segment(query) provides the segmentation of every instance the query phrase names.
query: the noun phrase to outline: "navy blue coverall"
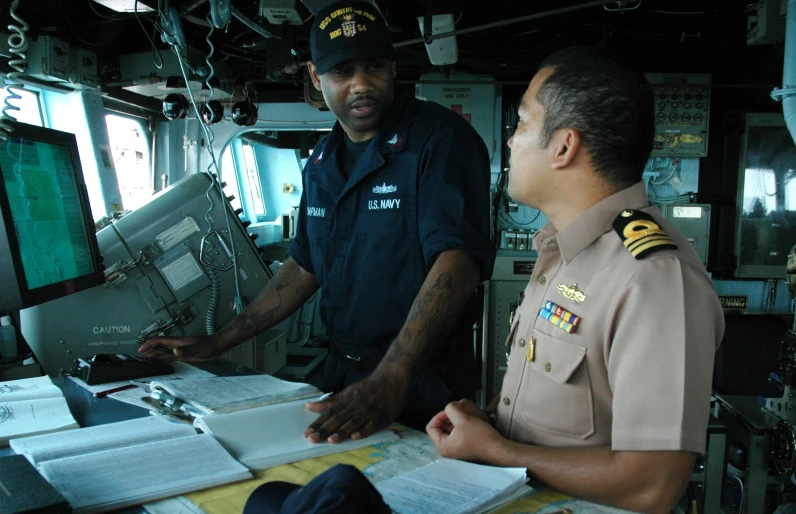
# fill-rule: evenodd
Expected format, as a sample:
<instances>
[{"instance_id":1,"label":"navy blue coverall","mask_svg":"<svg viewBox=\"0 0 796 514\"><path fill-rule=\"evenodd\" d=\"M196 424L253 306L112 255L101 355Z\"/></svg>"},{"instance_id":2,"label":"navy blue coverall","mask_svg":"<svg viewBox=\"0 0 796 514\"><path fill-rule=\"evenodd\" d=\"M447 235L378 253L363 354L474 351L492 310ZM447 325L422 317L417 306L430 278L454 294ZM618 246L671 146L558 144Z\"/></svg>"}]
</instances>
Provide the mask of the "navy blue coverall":
<instances>
[{"instance_id":1,"label":"navy blue coverall","mask_svg":"<svg viewBox=\"0 0 796 514\"><path fill-rule=\"evenodd\" d=\"M303 171L303 190L295 238L288 253L302 268L314 275L321 287L320 314L333 342L321 389L334 392L369 375L401 329L429 270L440 252L459 248L479 261L482 281L490 277L496 252L489 236L489 156L483 140L461 116L433 102L419 101L408 91L397 94L379 129L348 178L340 167L337 152L345 151L344 133L339 123L316 146ZM474 396L477 373L473 349L473 324L477 317L473 298L458 323L429 364L413 378L400 421L420 428L449 401Z\"/></svg>"}]
</instances>

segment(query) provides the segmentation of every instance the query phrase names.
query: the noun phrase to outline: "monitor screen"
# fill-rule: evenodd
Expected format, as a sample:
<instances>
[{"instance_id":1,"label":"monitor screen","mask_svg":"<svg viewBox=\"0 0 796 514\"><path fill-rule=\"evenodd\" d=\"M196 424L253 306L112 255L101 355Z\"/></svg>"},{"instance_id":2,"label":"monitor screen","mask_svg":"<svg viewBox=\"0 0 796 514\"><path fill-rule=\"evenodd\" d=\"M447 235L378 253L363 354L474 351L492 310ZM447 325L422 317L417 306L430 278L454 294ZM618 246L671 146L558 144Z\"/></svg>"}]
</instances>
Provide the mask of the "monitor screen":
<instances>
[{"instance_id":1,"label":"monitor screen","mask_svg":"<svg viewBox=\"0 0 796 514\"><path fill-rule=\"evenodd\" d=\"M0 263L5 283L10 285L0 295L0 311L13 310L38 304L100 284L104 281L94 227L80 164L74 135L44 128L15 123L14 130L6 140L0 141L0 169L2 176L0 183L0 211L4 235L0 233Z\"/></svg>"}]
</instances>

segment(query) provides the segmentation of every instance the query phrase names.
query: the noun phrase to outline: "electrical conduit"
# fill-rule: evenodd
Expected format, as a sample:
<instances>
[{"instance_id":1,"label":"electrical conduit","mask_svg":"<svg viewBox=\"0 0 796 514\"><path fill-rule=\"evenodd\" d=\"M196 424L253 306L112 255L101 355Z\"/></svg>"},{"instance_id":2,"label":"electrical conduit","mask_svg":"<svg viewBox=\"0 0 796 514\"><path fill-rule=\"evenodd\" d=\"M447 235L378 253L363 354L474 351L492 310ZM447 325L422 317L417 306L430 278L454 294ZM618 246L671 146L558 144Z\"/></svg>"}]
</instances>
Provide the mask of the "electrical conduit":
<instances>
[{"instance_id":1,"label":"electrical conduit","mask_svg":"<svg viewBox=\"0 0 796 514\"><path fill-rule=\"evenodd\" d=\"M786 29L783 74L783 85L782 89L775 89L771 94L772 98L782 100L784 117L787 126L795 143L796 141L796 0L788 0L787 8Z\"/></svg>"}]
</instances>

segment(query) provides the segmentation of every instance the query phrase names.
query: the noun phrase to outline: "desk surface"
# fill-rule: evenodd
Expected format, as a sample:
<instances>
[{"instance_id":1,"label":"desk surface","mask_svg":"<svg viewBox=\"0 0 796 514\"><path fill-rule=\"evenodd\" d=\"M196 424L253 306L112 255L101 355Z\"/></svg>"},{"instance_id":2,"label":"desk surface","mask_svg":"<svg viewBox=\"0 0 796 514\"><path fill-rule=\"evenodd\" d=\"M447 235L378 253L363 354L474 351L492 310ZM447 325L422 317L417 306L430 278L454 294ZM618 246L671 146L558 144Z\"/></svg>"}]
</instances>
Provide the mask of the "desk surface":
<instances>
[{"instance_id":1,"label":"desk surface","mask_svg":"<svg viewBox=\"0 0 796 514\"><path fill-rule=\"evenodd\" d=\"M272 481L284 481L303 485L322 472L338 463L350 464L358 468L374 483L390 478L400 473L431 462L440 457L426 433L393 424L393 428L401 437L400 441L381 444L333 455L301 461L272 468L254 473L253 479L186 494L188 499L208 514L227 514L242 511L247 498L261 484ZM553 490L540 488L530 495L505 505L493 512L499 514L558 514L562 512L598 514L625 514L629 512L576 499Z\"/></svg>"},{"instance_id":2,"label":"desk surface","mask_svg":"<svg viewBox=\"0 0 796 514\"><path fill-rule=\"evenodd\" d=\"M88 391L67 377L53 378L53 383L59 387L63 392L73 416L81 427L93 426L149 416L149 411L145 409L108 398L96 398ZM259 374L258 371L221 359L205 363L193 363L192 365L210 372L218 376L235 376Z\"/></svg>"},{"instance_id":3,"label":"desk surface","mask_svg":"<svg viewBox=\"0 0 796 514\"><path fill-rule=\"evenodd\" d=\"M340 462L354 465L375 483L407 470L429 463L439 457L428 436L422 432L395 425L393 429L401 435L401 440L393 443L385 443L342 453L297 462L254 473L255 478L241 482L208 489L184 495L189 500L209 514L227 514L231 512L241 512L247 498L255 488L266 482L278 480L304 484L325 470ZM145 409L117 401L111 398L97 398L67 377L52 379L63 391L73 415L81 427L92 426L149 416L149 412ZM628 512L575 499L555 491L540 489L531 495L508 504L494 512L501 513L527 513L554 514L567 509L574 513L585 512L600 514L619 514ZM219 360L196 365L219 376L249 375L259 373L227 361ZM182 506L183 512L192 512L189 508ZM173 501L169 506L175 508Z\"/></svg>"}]
</instances>

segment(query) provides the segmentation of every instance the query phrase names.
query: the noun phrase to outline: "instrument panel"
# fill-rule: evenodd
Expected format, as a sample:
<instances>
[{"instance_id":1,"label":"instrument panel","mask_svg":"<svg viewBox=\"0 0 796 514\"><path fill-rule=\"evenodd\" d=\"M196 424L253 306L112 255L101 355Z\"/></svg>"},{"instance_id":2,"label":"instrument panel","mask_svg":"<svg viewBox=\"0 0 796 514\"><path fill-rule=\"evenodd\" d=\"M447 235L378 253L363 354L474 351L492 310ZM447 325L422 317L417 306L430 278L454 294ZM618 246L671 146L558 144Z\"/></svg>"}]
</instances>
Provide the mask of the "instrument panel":
<instances>
[{"instance_id":1,"label":"instrument panel","mask_svg":"<svg viewBox=\"0 0 796 514\"><path fill-rule=\"evenodd\" d=\"M710 74L679 74L647 73L645 75L652 86L655 109L655 133L651 157L703 157L707 156L710 101Z\"/></svg>"}]
</instances>

